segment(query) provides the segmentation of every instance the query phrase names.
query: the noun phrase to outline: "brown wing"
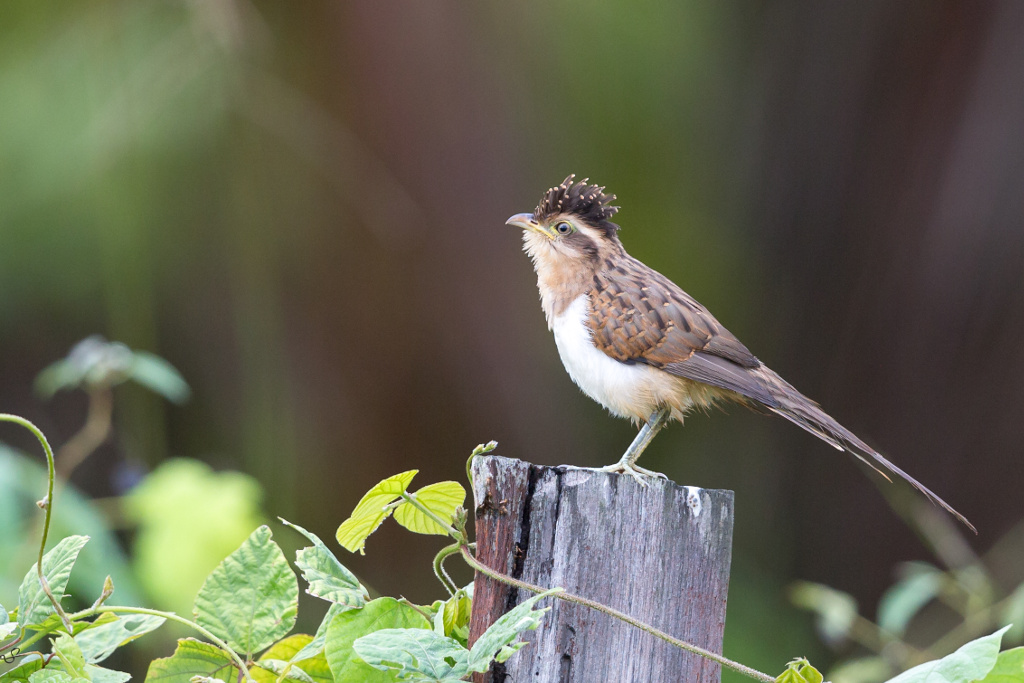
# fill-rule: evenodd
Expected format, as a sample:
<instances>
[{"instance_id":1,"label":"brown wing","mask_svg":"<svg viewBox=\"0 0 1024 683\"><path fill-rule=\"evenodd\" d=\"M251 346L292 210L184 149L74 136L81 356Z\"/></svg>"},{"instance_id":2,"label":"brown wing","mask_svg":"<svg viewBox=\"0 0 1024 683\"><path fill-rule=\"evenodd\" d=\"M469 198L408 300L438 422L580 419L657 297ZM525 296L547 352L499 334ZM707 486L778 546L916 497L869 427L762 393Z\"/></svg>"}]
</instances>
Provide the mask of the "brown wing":
<instances>
[{"instance_id":1,"label":"brown wing","mask_svg":"<svg viewBox=\"0 0 1024 683\"><path fill-rule=\"evenodd\" d=\"M612 267L595 276L590 294L591 310L588 322L595 346L612 358L627 363L645 363L676 375L733 391L771 406L776 403L764 384L751 370L761 367L760 361L701 305L667 278L634 259L625 257Z\"/></svg>"},{"instance_id":2,"label":"brown wing","mask_svg":"<svg viewBox=\"0 0 1024 683\"><path fill-rule=\"evenodd\" d=\"M591 310L588 322L595 345L608 356L625 363L644 363L676 375L735 392L762 405L836 447L852 454L880 473L879 467L901 477L976 533L969 521L939 497L822 411L818 405L803 395L764 365L702 306L668 279L632 258L627 257L595 278L590 293Z\"/></svg>"}]
</instances>

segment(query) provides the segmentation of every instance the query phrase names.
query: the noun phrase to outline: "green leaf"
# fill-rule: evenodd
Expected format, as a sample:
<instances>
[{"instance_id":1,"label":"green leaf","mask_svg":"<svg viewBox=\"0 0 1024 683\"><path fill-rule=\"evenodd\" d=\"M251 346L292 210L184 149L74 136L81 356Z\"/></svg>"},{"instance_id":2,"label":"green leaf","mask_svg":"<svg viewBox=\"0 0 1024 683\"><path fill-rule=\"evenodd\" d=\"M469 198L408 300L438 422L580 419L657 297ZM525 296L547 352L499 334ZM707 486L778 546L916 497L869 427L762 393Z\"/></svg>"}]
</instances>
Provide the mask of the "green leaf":
<instances>
[{"instance_id":1,"label":"green leaf","mask_svg":"<svg viewBox=\"0 0 1024 683\"><path fill-rule=\"evenodd\" d=\"M967 643L954 652L940 659L925 663L915 667L890 680L889 683L964 683L984 679L992 670L996 663L1002 636L1010 628L1007 626L992 634Z\"/></svg>"},{"instance_id":2,"label":"green leaf","mask_svg":"<svg viewBox=\"0 0 1024 683\"><path fill-rule=\"evenodd\" d=\"M192 638L179 639L175 653L170 657L153 660L150 665L145 679L146 683L190 683L193 677L198 676L220 679L224 681L237 681L239 672L228 654L215 646Z\"/></svg>"},{"instance_id":3,"label":"green leaf","mask_svg":"<svg viewBox=\"0 0 1024 683\"><path fill-rule=\"evenodd\" d=\"M55 668L44 668L30 675L28 679L30 683L75 683L84 682L88 683L88 679L80 676L73 676L65 672Z\"/></svg>"},{"instance_id":4,"label":"green leaf","mask_svg":"<svg viewBox=\"0 0 1024 683\"><path fill-rule=\"evenodd\" d=\"M19 622L13 621L15 622L8 622L0 625L0 643L12 635L19 629Z\"/></svg>"},{"instance_id":5,"label":"green leaf","mask_svg":"<svg viewBox=\"0 0 1024 683\"><path fill-rule=\"evenodd\" d=\"M1024 633L1024 582L1015 589L1007 599L1001 615L1001 622L1007 624L1012 624L1011 629L1006 636L1011 640L1019 640Z\"/></svg>"},{"instance_id":6,"label":"green leaf","mask_svg":"<svg viewBox=\"0 0 1024 683\"><path fill-rule=\"evenodd\" d=\"M829 680L838 683L875 683L889 679L893 674L893 666L882 656L869 656L860 658L845 660L839 665L829 670Z\"/></svg>"},{"instance_id":7,"label":"green leaf","mask_svg":"<svg viewBox=\"0 0 1024 683\"><path fill-rule=\"evenodd\" d=\"M46 398L60 390L82 387L112 387L124 381L129 375L132 362L132 351L120 342L109 342L99 335L93 335L81 341L74 346L65 358L50 365L37 376L35 384L36 391Z\"/></svg>"},{"instance_id":8,"label":"green leaf","mask_svg":"<svg viewBox=\"0 0 1024 683\"><path fill-rule=\"evenodd\" d=\"M883 629L898 636L902 635L910 621L924 606L940 593L945 579L942 572L933 566L922 563L907 563L904 577L885 592L879 604L878 615L878 625Z\"/></svg>"},{"instance_id":9,"label":"green leaf","mask_svg":"<svg viewBox=\"0 0 1024 683\"><path fill-rule=\"evenodd\" d=\"M267 662L274 660L292 664L292 670L296 670L296 664L300 672L299 678L304 675L316 683L333 683L333 678L322 650L322 643L318 651L307 657L299 658L300 653L310 647L313 638L307 634L295 634L276 643L261 656L260 663ZM255 670L252 675L260 683L273 683L277 677L262 670ZM271 670L279 665L269 663L266 669Z\"/></svg>"},{"instance_id":10,"label":"green leaf","mask_svg":"<svg viewBox=\"0 0 1024 683\"><path fill-rule=\"evenodd\" d=\"M56 546L44 555L42 565L43 573L53 594L58 601L62 600L71 572L79 553L90 537L76 535L62 539ZM36 562L26 575L19 590L19 622L26 626L38 625L55 611L39 580Z\"/></svg>"},{"instance_id":11,"label":"green leaf","mask_svg":"<svg viewBox=\"0 0 1024 683\"><path fill-rule=\"evenodd\" d=\"M297 551L295 563L309 585L305 592L311 595L336 603L355 608L362 607L369 598L367 591L359 582L355 575L342 564L316 535L299 526L279 518L284 523L302 534L315 545Z\"/></svg>"},{"instance_id":12,"label":"green leaf","mask_svg":"<svg viewBox=\"0 0 1024 683\"><path fill-rule=\"evenodd\" d=\"M364 554L365 541L380 525L392 511L387 507L405 492L418 470L411 470L390 477L380 482L364 495L348 519L343 522L335 534L339 543L349 551Z\"/></svg>"},{"instance_id":13,"label":"green leaf","mask_svg":"<svg viewBox=\"0 0 1024 683\"><path fill-rule=\"evenodd\" d=\"M822 638L830 644L838 644L845 639L858 614L857 601L850 595L821 584L800 581L793 584L790 590L790 600L798 607L814 612L817 616L816 625Z\"/></svg>"},{"instance_id":14,"label":"green leaf","mask_svg":"<svg viewBox=\"0 0 1024 683\"><path fill-rule=\"evenodd\" d=\"M132 351L132 362L129 374L132 380L173 402L180 404L186 402L190 395L190 388L178 371L169 362L154 354L143 351Z\"/></svg>"},{"instance_id":15,"label":"green leaf","mask_svg":"<svg viewBox=\"0 0 1024 683\"><path fill-rule=\"evenodd\" d=\"M8 613L4 607L0 604L0 642L2 642L18 630L19 626L17 621L10 621Z\"/></svg>"},{"instance_id":16,"label":"green leaf","mask_svg":"<svg viewBox=\"0 0 1024 683\"><path fill-rule=\"evenodd\" d=\"M797 658L788 663L786 670L776 678L776 683L822 683L823 679L822 675L817 669L812 666L806 658Z\"/></svg>"},{"instance_id":17,"label":"green leaf","mask_svg":"<svg viewBox=\"0 0 1024 683\"><path fill-rule=\"evenodd\" d=\"M341 605L334 602L328 610L325 616L321 622L314 637L299 651L290 658L293 661L300 661L315 657L323 652L325 644L327 631L334 617L338 614L350 608Z\"/></svg>"},{"instance_id":18,"label":"green leaf","mask_svg":"<svg viewBox=\"0 0 1024 683\"><path fill-rule=\"evenodd\" d=\"M85 661L84 655L76 642L72 636L66 633L60 633L53 641L53 652L56 654L64 668L65 672L75 677L84 677Z\"/></svg>"},{"instance_id":19,"label":"green leaf","mask_svg":"<svg viewBox=\"0 0 1024 683\"><path fill-rule=\"evenodd\" d=\"M85 664L85 671L90 680L94 683L125 683L131 679L131 675L125 672L109 669L90 664Z\"/></svg>"},{"instance_id":20,"label":"green leaf","mask_svg":"<svg viewBox=\"0 0 1024 683\"><path fill-rule=\"evenodd\" d=\"M468 670L472 672L485 672L499 654L503 657L498 661L505 661L509 656L522 647L524 643L514 643L517 637L527 630L534 630L540 625L543 615L549 608L533 610L533 606L540 600L557 593L563 589L557 588L531 597L495 621L477 640L471 650L468 661Z\"/></svg>"},{"instance_id":21,"label":"green leaf","mask_svg":"<svg viewBox=\"0 0 1024 683\"><path fill-rule=\"evenodd\" d=\"M443 481L424 487L412 495L417 501L441 519L447 521L451 520L456 509L464 503L467 491L458 483L453 481ZM395 521L414 533L437 535L448 535L448 531L412 504L406 500L394 510Z\"/></svg>"},{"instance_id":22,"label":"green leaf","mask_svg":"<svg viewBox=\"0 0 1024 683\"><path fill-rule=\"evenodd\" d=\"M38 630L53 634L52 633L63 630L63 625L61 620L56 613L52 613L47 619L37 626L32 626L33 630ZM95 622L77 621L73 621L72 626L73 636L91 627L102 619L98 618Z\"/></svg>"},{"instance_id":23,"label":"green leaf","mask_svg":"<svg viewBox=\"0 0 1024 683\"><path fill-rule=\"evenodd\" d=\"M28 683L30 675L42 669L43 665L42 657L38 654L29 655L15 667L0 675L0 683Z\"/></svg>"},{"instance_id":24,"label":"green leaf","mask_svg":"<svg viewBox=\"0 0 1024 683\"><path fill-rule=\"evenodd\" d=\"M191 678L191 683L227 683L221 679L198 675Z\"/></svg>"},{"instance_id":25,"label":"green leaf","mask_svg":"<svg viewBox=\"0 0 1024 683\"><path fill-rule=\"evenodd\" d=\"M307 634L300 634L291 635L275 643L265 652L261 655L260 660L267 660L274 659L286 661L292 661L295 655L311 642L312 637Z\"/></svg>"},{"instance_id":26,"label":"green leaf","mask_svg":"<svg viewBox=\"0 0 1024 683\"><path fill-rule=\"evenodd\" d=\"M85 369L77 366L65 358L57 361L43 369L36 377L34 383L34 388L37 394L44 398L49 398L61 390L76 388L81 384L85 376Z\"/></svg>"},{"instance_id":27,"label":"green leaf","mask_svg":"<svg viewBox=\"0 0 1024 683\"><path fill-rule=\"evenodd\" d=\"M298 583L281 549L273 540L269 527L261 526L214 570L203 585L196 598L194 612L195 620L226 641L229 646L248 657L266 648L289 632L295 623L298 599Z\"/></svg>"},{"instance_id":28,"label":"green leaf","mask_svg":"<svg viewBox=\"0 0 1024 683\"><path fill-rule=\"evenodd\" d=\"M305 673L309 676L317 683L334 683L334 679L325 656L322 652L314 657L301 660L292 659L293 662L298 664Z\"/></svg>"},{"instance_id":29,"label":"green leaf","mask_svg":"<svg viewBox=\"0 0 1024 683\"><path fill-rule=\"evenodd\" d=\"M108 618L98 625L81 632L75 637L87 661L92 664L102 661L111 655L114 650L161 626L166 621L163 617L141 614L130 614L120 617Z\"/></svg>"},{"instance_id":30,"label":"green leaf","mask_svg":"<svg viewBox=\"0 0 1024 683\"><path fill-rule=\"evenodd\" d=\"M443 635L454 638L464 646L467 645L472 606L472 593L473 583L465 588L460 590L453 596L439 605L434 618L434 630Z\"/></svg>"},{"instance_id":31,"label":"green leaf","mask_svg":"<svg viewBox=\"0 0 1024 683\"><path fill-rule=\"evenodd\" d=\"M367 603L362 609L345 611L336 615L327 630L325 649L326 658L336 683L391 683L395 680L391 675L372 668L356 656L353 645L358 638L381 629L392 628L406 628L429 629L430 624L425 617L413 608L392 598L379 598Z\"/></svg>"},{"instance_id":32,"label":"green leaf","mask_svg":"<svg viewBox=\"0 0 1024 683\"><path fill-rule=\"evenodd\" d=\"M145 351L132 351L122 343L106 341L102 336L94 335L78 343L67 356L44 369L36 378L35 387L37 393L48 398L60 390L84 387L111 387L130 379L176 403L182 403L188 398L190 391L188 385L177 371L166 360Z\"/></svg>"},{"instance_id":33,"label":"green leaf","mask_svg":"<svg viewBox=\"0 0 1024 683\"><path fill-rule=\"evenodd\" d=\"M995 666L980 683L1024 683L1024 647L1017 647L1003 652L998 655Z\"/></svg>"},{"instance_id":34,"label":"green leaf","mask_svg":"<svg viewBox=\"0 0 1024 683\"><path fill-rule=\"evenodd\" d=\"M397 679L405 681L416 681L439 682L458 681L468 673L467 663L469 652L456 641L429 630L417 629L382 629L359 638L354 643L355 652L366 664L382 671L394 671Z\"/></svg>"},{"instance_id":35,"label":"green leaf","mask_svg":"<svg viewBox=\"0 0 1024 683\"><path fill-rule=\"evenodd\" d=\"M273 674L270 680L295 680L304 683L314 683L313 679L302 670L300 666L280 659L270 659L263 657L255 664L258 668Z\"/></svg>"}]
</instances>

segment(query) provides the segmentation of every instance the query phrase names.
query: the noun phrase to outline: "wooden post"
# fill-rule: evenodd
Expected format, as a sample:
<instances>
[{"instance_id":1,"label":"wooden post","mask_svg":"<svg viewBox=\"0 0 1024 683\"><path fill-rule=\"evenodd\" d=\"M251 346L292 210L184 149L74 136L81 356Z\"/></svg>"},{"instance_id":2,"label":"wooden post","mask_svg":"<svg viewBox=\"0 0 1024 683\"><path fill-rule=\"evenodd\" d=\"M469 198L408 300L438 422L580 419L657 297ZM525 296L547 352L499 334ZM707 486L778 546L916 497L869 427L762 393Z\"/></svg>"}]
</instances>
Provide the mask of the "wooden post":
<instances>
[{"instance_id":1,"label":"wooden post","mask_svg":"<svg viewBox=\"0 0 1024 683\"><path fill-rule=\"evenodd\" d=\"M483 456L473 461L477 556L482 563L502 573L544 588L558 587L622 611L673 636L721 654L731 553L733 517L733 492L679 486L667 480L654 480L645 488L629 477L570 467L544 467L496 456ZM649 634L595 610L554 599L541 627L525 635L528 644L503 665L494 665L489 673L475 677L476 683L565 683L683 681L690 683L717 683L720 679L720 665L676 648ZM470 641L474 641L496 619L530 595L478 574L475 581Z\"/></svg>"}]
</instances>

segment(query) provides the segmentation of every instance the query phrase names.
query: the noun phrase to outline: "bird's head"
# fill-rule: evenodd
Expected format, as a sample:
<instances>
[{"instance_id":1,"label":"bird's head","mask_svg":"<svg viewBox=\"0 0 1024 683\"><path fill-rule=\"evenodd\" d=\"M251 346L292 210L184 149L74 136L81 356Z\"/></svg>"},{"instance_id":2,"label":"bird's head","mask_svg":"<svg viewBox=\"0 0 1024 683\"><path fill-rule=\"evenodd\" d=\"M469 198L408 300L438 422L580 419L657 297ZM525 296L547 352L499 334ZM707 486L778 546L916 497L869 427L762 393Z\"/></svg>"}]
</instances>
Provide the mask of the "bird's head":
<instances>
[{"instance_id":1,"label":"bird's head","mask_svg":"<svg viewBox=\"0 0 1024 683\"><path fill-rule=\"evenodd\" d=\"M523 230L524 250L529 254L538 270L549 266L562 267L573 265L596 264L607 251L622 249L616 234L620 227L609 219L618 211L618 207L609 205L616 195L604 194L604 187L589 185L587 179L574 183L575 175L570 175L559 185L548 190L532 213L515 214L505 223Z\"/></svg>"}]
</instances>

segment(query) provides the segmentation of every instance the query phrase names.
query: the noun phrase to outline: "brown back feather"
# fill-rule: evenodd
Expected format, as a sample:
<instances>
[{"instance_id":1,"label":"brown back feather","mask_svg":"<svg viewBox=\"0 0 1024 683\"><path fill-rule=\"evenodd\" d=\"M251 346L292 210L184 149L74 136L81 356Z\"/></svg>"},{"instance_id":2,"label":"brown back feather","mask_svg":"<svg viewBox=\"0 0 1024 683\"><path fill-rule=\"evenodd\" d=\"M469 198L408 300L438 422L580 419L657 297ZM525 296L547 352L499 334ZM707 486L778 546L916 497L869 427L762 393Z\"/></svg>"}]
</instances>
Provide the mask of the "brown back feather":
<instances>
[{"instance_id":1,"label":"brown back feather","mask_svg":"<svg viewBox=\"0 0 1024 683\"><path fill-rule=\"evenodd\" d=\"M664 276L622 252L621 256L611 260L594 275L589 295L591 307L588 322L595 346L613 359L628 363L644 363L678 376L734 392L738 401L767 408L841 450L849 452L885 476L883 469L902 478L977 534L967 519L929 489L880 454L828 415L814 402L803 395L762 363L700 304Z\"/></svg>"},{"instance_id":2,"label":"brown back feather","mask_svg":"<svg viewBox=\"0 0 1024 683\"><path fill-rule=\"evenodd\" d=\"M629 256L624 254L606 263L595 275L590 293L591 312L588 324L592 332L595 345L611 357L624 362L641 362L671 371L670 366L686 361L698 352L719 356L745 368L759 367L760 363L741 342L714 318L704 307L664 276Z\"/></svg>"}]
</instances>

